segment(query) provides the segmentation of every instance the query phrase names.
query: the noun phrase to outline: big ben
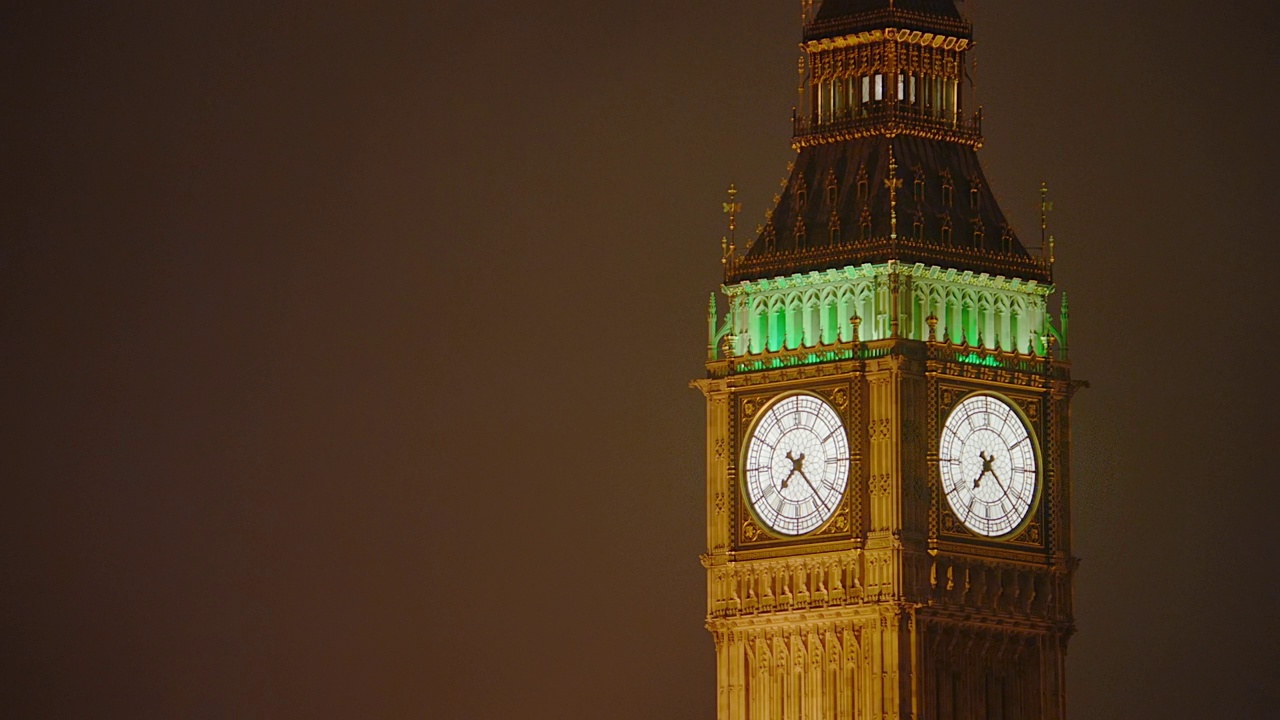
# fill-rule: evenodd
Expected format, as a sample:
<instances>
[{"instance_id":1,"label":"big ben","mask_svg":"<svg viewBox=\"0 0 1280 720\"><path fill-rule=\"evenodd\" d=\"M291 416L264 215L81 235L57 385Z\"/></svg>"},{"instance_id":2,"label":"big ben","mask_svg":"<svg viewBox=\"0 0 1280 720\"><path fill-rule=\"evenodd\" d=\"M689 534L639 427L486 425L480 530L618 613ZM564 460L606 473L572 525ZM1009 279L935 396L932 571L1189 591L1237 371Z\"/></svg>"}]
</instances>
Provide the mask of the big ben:
<instances>
[{"instance_id":1,"label":"big ben","mask_svg":"<svg viewBox=\"0 0 1280 720\"><path fill-rule=\"evenodd\" d=\"M1030 252L1001 212L980 165L981 113L967 106L972 29L952 0L826 0L805 11L800 103L794 120L795 161L766 221L743 249L725 241L725 281L710 307L707 376L695 383L707 398L707 626L715 642L719 720L1065 719L1065 656L1073 625L1070 502L1070 372L1065 299L1054 314L1052 242Z\"/></svg>"}]
</instances>

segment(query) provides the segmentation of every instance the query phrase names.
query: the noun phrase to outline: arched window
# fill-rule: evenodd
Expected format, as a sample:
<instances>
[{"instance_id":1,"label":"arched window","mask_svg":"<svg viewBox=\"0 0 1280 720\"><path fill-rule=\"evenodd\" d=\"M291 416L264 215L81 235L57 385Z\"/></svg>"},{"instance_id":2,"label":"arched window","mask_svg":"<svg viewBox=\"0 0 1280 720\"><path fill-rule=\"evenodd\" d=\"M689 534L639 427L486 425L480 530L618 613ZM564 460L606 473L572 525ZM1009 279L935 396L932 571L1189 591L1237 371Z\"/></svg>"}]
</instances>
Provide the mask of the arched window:
<instances>
[{"instance_id":1,"label":"arched window","mask_svg":"<svg viewBox=\"0 0 1280 720\"><path fill-rule=\"evenodd\" d=\"M1013 351L1021 353L1026 351L1021 342L1021 311L1015 306L1011 307L1010 318L1010 344Z\"/></svg>"},{"instance_id":2,"label":"arched window","mask_svg":"<svg viewBox=\"0 0 1280 720\"><path fill-rule=\"evenodd\" d=\"M834 343L838 340L839 334L839 327L838 302L833 296L826 299L823 322L823 342L829 344Z\"/></svg>"},{"instance_id":3,"label":"arched window","mask_svg":"<svg viewBox=\"0 0 1280 720\"><path fill-rule=\"evenodd\" d=\"M804 307L799 301L792 301L787 310L786 329L784 345L786 349L794 349L800 346L803 341L804 329Z\"/></svg>"},{"instance_id":4,"label":"arched window","mask_svg":"<svg viewBox=\"0 0 1280 720\"><path fill-rule=\"evenodd\" d=\"M753 317L753 321L751 327L751 349L753 353L758 353L766 351L769 334L769 314L767 308L762 304L754 308Z\"/></svg>"},{"instance_id":5,"label":"arched window","mask_svg":"<svg viewBox=\"0 0 1280 720\"><path fill-rule=\"evenodd\" d=\"M811 296L805 299L804 316L804 333L803 344L807 347L812 347L822 342L821 311L821 305L817 297Z\"/></svg>"},{"instance_id":6,"label":"arched window","mask_svg":"<svg viewBox=\"0 0 1280 720\"><path fill-rule=\"evenodd\" d=\"M773 310L771 314L772 322L772 326L770 329L768 343L768 351L775 352L781 350L784 345L787 331L787 309L785 305L779 304Z\"/></svg>"},{"instance_id":7,"label":"arched window","mask_svg":"<svg viewBox=\"0 0 1280 720\"><path fill-rule=\"evenodd\" d=\"M929 301L927 295L921 290L917 288L913 295L912 314L910 319L911 333L908 339L928 340L928 329L925 320L929 314Z\"/></svg>"}]
</instances>

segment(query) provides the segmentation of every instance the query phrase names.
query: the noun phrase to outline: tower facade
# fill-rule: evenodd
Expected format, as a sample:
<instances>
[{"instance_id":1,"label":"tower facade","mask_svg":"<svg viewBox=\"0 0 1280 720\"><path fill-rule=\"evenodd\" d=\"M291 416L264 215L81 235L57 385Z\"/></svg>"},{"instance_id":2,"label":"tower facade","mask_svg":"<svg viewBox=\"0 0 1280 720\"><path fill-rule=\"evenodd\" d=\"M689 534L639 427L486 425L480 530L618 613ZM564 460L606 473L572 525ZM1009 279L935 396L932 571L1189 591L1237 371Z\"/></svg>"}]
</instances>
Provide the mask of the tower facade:
<instances>
[{"instance_id":1,"label":"tower facade","mask_svg":"<svg viewBox=\"0 0 1280 720\"><path fill-rule=\"evenodd\" d=\"M1051 319L1052 257L1028 252L999 209L978 162L981 116L966 109L966 54L972 45L972 31L951 0L826 0L805 17L801 103L795 118L795 157L787 183L753 242L741 250L725 242L725 282L710 308L707 377L694 382L707 398L707 624L716 646L719 720L1055 719L1065 718L1065 652L1073 628L1070 526L1070 400L1075 388L1067 356L1065 300Z\"/></svg>"}]
</instances>

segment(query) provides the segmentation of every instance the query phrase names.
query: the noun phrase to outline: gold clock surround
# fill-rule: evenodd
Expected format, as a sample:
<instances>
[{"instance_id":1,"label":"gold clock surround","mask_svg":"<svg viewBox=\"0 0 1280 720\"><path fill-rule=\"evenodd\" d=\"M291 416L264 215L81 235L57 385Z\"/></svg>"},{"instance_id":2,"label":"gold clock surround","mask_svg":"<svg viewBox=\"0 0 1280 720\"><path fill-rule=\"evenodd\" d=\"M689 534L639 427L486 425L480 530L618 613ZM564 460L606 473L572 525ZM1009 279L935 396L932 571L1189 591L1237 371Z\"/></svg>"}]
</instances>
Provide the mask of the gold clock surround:
<instances>
[{"instance_id":1,"label":"gold clock surround","mask_svg":"<svg viewBox=\"0 0 1280 720\"><path fill-rule=\"evenodd\" d=\"M860 386L848 382L840 384L801 384L760 392L747 392L738 396L734 416L732 446L736 448L730 468L736 479L732 493L733 498L735 537L734 548L745 551L760 550L804 544L819 544L836 540L850 540L861 527L861 494L866 484L860 481L861 447L856 433L851 432L851 423L859 416ZM844 425L850 459L849 477L838 507L833 514L814 531L798 536L789 536L774 532L764 523L759 521L747 497L745 486L744 458L753 429L760 415L780 399L797 394L811 395L827 403L836 413Z\"/></svg>"},{"instance_id":2,"label":"gold clock surround","mask_svg":"<svg viewBox=\"0 0 1280 720\"><path fill-rule=\"evenodd\" d=\"M998 392L988 389L969 393L962 397L949 408L944 411L939 427L945 430L946 422L953 412L963 404L973 398L984 397L992 398L1010 410L1016 417L1027 436L1034 459L1032 494L1027 507L1018 520L1008 531L986 536L967 526L956 517L954 510L946 499L941 476L943 459L939 458L935 480L942 501L941 505L959 525L958 526L974 538L999 542L1008 542L1016 539L1033 523L1041 500L1044 482L1043 477L1043 457L1038 433L1017 402ZM938 442L943 432L940 428Z\"/></svg>"}]
</instances>

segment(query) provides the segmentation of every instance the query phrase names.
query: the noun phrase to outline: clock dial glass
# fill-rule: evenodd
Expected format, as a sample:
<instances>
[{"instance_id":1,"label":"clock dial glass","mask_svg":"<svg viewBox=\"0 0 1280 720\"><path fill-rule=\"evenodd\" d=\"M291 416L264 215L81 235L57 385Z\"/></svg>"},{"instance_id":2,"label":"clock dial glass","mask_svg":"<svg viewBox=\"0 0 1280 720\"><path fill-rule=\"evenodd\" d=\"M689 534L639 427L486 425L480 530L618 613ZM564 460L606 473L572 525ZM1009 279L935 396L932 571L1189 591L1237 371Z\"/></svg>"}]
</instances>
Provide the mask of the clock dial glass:
<instances>
[{"instance_id":1,"label":"clock dial glass","mask_svg":"<svg viewBox=\"0 0 1280 720\"><path fill-rule=\"evenodd\" d=\"M1037 462L1034 442L1020 416L1010 405L992 396L978 395L967 398L954 409L947 420L940 438L939 459L941 486L952 511L965 526L978 535L993 537L1008 535L1016 529L1028 515L1034 502L1037 488Z\"/></svg>"},{"instance_id":2,"label":"clock dial glass","mask_svg":"<svg viewBox=\"0 0 1280 720\"><path fill-rule=\"evenodd\" d=\"M746 449L743 466L747 497L758 518L773 532L786 536L800 536L816 530L833 516L846 491L850 470L849 447L845 428L837 412L826 402L814 396L799 394L785 397L771 405L758 419Z\"/></svg>"}]
</instances>

